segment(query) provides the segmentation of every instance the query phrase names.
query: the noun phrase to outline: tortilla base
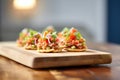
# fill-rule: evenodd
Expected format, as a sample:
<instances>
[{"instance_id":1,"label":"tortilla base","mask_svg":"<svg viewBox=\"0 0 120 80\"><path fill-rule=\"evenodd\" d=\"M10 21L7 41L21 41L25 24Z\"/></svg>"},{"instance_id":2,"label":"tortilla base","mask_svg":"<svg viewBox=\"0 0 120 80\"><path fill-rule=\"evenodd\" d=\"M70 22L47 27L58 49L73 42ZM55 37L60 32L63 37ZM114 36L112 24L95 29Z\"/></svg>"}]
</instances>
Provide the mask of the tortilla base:
<instances>
[{"instance_id":1,"label":"tortilla base","mask_svg":"<svg viewBox=\"0 0 120 80\"><path fill-rule=\"evenodd\" d=\"M43 53L56 53L61 52L61 49L58 50L52 49L48 50L38 50L38 52Z\"/></svg>"},{"instance_id":2,"label":"tortilla base","mask_svg":"<svg viewBox=\"0 0 120 80\"><path fill-rule=\"evenodd\" d=\"M69 52L81 52L86 51L86 48L82 49L76 49L66 48L65 50Z\"/></svg>"},{"instance_id":3,"label":"tortilla base","mask_svg":"<svg viewBox=\"0 0 120 80\"><path fill-rule=\"evenodd\" d=\"M23 47L27 50L37 50L36 46L34 49L31 45L26 45Z\"/></svg>"},{"instance_id":4,"label":"tortilla base","mask_svg":"<svg viewBox=\"0 0 120 80\"><path fill-rule=\"evenodd\" d=\"M36 50L37 48L25 47L23 47L27 50Z\"/></svg>"}]
</instances>

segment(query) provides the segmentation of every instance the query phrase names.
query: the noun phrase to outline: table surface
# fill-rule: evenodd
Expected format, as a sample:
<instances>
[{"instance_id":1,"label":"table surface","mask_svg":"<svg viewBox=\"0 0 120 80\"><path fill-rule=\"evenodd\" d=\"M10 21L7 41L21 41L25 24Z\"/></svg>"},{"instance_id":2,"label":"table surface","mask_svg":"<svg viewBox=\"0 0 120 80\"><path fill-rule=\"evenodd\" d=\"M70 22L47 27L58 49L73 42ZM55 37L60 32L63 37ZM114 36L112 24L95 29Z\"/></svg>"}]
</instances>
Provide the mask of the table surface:
<instances>
[{"instance_id":1,"label":"table surface","mask_svg":"<svg viewBox=\"0 0 120 80\"><path fill-rule=\"evenodd\" d=\"M103 51L110 52L112 55L112 63L110 64L93 65L85 66L80 66L64 67L55 68L39 69L32 69L22 65L16 62L2 56L0 56L0 80L120 80L120 74L119 76L120 70L120 47L119 45L103 43L89 43L87 44L90 49L93 49Z\"/></svg>"}]
</instances>

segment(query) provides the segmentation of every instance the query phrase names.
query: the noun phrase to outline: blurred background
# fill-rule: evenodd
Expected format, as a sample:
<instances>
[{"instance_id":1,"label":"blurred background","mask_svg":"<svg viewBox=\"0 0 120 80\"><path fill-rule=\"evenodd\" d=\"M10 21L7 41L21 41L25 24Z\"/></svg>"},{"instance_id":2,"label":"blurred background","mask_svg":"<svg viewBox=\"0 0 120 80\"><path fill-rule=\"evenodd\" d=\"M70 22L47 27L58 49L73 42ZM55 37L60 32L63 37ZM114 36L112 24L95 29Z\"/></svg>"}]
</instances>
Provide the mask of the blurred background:
<instances>
[{"instance_id":1,"label":"blurred background","mask_svg":"<svg viewBox=\"0 0 120 80\"><path fill-rule=\"evenodd\" d=\"M34 29L38 31L41 31L46 27L50 25L53 25L57 31L61 31L64 27L76 27L82 34L86 39L87 41L94 42L107 42L120 44L120 4L119 6L120 1L118 0L0 0L0 41L14 41L16 40L18 36L20 31L24 28L30 28Z\"/></svg>"}]
</instances>

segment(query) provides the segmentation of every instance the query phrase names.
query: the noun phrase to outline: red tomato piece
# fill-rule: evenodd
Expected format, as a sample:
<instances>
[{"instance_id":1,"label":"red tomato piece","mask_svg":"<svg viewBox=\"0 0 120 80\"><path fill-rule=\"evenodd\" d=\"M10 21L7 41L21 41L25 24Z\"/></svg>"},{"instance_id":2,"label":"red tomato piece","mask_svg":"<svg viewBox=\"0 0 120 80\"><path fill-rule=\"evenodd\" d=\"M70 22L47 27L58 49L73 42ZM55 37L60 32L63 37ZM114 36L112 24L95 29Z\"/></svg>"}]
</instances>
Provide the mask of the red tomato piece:
<instances>
[{"instance_id":1,"label":"red tomato piece","mask_svg":"<svg viewBox=\"0 0 120 80\"><path fill-rule=\"evenodd\" d=\"M74 28L71 28L70 32L73 33L77 32L78 31Z\"/></svg>"},{"instance_id":2,"label":"red tomato piece","mask_svg":"<svg viewBox=\"0 0 120 80\"><path fill-rule=\"evenodd\" d=\"M48 39L47 39L45 41L48 45Z\"/></svg>"},{"instance_id":3,"label":"red tomato piece","mask_svg":"<svg viewBox=\"0 0 120 80\"><path fill-rule=\"evenodd\" d=\"M75 40L75 44L78 44L80 42L77 40Z\"/></svg>"},{"instance_id":4,"label":"red tomato piece","mask_svg":"<svg viewBox=\"0 0 120 80\"><path fill-rule=\"evenodd\" d=\"M59 38L56 38L56 42L59 42L60 41Z\"/></svg>"},{"instance_id":5,"label":"red tomato piece","mask_svg":"<svg viewBox=\"0 0 120 80\"><path fill-rule=\"evenodd\" d=\"M76 38L77 37L73 34L70 34L70 39L75 40Z\"/></svg>"}]
</instances>

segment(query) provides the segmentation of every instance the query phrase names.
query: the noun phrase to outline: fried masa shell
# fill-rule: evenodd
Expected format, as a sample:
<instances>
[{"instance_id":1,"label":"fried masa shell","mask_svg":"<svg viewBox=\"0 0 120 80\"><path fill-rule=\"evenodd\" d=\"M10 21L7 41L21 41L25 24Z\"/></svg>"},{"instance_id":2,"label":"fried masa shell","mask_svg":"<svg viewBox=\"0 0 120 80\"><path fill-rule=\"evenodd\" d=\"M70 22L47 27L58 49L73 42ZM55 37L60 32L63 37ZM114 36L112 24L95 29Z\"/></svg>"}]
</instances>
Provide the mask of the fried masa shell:
<instances>
[{"instance_id":1,"label":"fried masa shell","mask_svg":"<svg viewBox=\"0 0 120 80\"><path fill-rule=\"evenodd\" d=\"M66 46L66 43L65 38L67 37L64 37L68 34L64 35L62 35L62 34L68 33L65 31L68 31L69 34L69 31L74 32L70 34L72 34L76 32L79 33L79 36L77 33L77 37L75 38L74 35L76 36L76 34L73 35L69 35L70 39L74 40L74 39L78 38L76 39L79 39L81 37L82 37L82 41L79 42L82 43L86 43L86 41L85 40L77 30L73 28L72 28L69 30L65 29L64 32L66 32L61 34L61 35L60 37L60 35L56 35L58 39L63 39L61 40L57 40L60 42L57 43L59 47L54 49L55 48L47 49L42 48L44 49L40 48L40 50L38 44L39 46L39 39L43 37L44 35L45 38L49 38L50 37L48 36L43 34L39 35L41 34L35 35L39 32L30 29L30 31L33 33L31 35L33 36L31 37L29 34L28 37L29 35L30 37L30 39L29 39L24 43L23 44L23 40L28 36L27 35L24 37L21 43L19 38L17 41L17 45L23 47L25 48L23 49L32 50L36 50L41 53L56 53L65 51L72 52L80 52L88 50L87 49L87 45L85 44L80 46L80 47L76 45L72 44L73 45ZM55 35L56 32L53 32L48 34L52 35L52 36L54 39ZM71 46L76 46L76 48L72 48ZM51 42L49 41L53 39L51 39L49 39L48 42L49 43ZM29 33L29 31L27 28L28 31L25 33ZM32 43L33 40L35 42L33 43ZM33 39L32 39L33 37L34 38L36 39ZM52 34L54 33L54 35ZM40 43L42 43L41 41ZM44 46L43 44L42 46ZM34 33L36 34L33 34ZM56 44L56 41L55 42Z\"/></svg>"},{"instance_id":2,"label":"fried masa shell","mask_svg":"<svg viewBox=\"0 0 120 80\"><path fill-rule=\"evenodd\" d=\"M57 53L63 51L60 49L56 49L58 50L52 49L48 49L50 50L37 50L38 52L43 53Z\"/></svg>"},{"instance_id":3,"label":"fried masa shell","mask_svg":"<svg viewBox=\"0 0 120 80\"><path fill-rule=\"evenodd\" d=\"M65 50L69 52L81 52L86 51L86 48L82 49L76 49L66 48Z\"/></svg>"},{"instance_id":4,"label":"fried masa shell","mask_svg":"<svg viewBox=\"0 0 120 80\"><path fill-rule=\"evenodd\" d=\"M27 50L37 50L37 49L36 45L32 45L30 44L23 47ZM33 46L34 46L34 47L33 48Z\"/></svg>"}]
</instances>

